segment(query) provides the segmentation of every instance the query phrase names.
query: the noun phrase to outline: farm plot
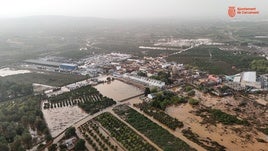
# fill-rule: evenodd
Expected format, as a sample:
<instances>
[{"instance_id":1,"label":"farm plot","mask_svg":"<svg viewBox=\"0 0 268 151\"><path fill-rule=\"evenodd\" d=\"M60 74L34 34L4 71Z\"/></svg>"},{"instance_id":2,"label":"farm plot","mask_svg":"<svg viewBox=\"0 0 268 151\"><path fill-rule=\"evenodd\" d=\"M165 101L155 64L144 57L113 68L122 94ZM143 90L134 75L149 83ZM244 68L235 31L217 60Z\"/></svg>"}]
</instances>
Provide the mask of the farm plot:
<instances>
[{"instance_id":1,"label":"farm plot","mask_svg":"<svg viewBox=\"0 0 268 151\"><path fill-rule=\"evenodd\" d=\"M106 150L119 151L124 150L135 151L139 150L146 151L156 151L156 149L130 128L110 113L104 112L106 113L104 113L85 123L78 128L79 130L83 135L86 139L89 144L96 150ZM117 139L116 140L116 141L112 139L113 138Z\"/></svg>"},{"instance_id":2,"label":"farm plot","mask_svg":"<svg viewBox=\"0 0 268 151\"><path fill-rule=\"evenodd\" d=\"M82 134L84 138L85 138L89 145L91 145L94 150L101 150L108 151L106 150L117 151L121 151L126 150L120 145L111 137L109 135L101 126L101 125L94 120L91 120L81 125L78 129Z\"/></svg>"},{"instance_id":3,"label":"farm plot","mask_svg":"<svg viewBox=\"0 0 268 151\"><path fill-rule=\"evenodd\" d=\"M68 92L49 98L48 99L48 100L44 102L43 108L45 109L60 108L58 107L72 106L77 105L85 111L90 114L93 114L109 106L116 104L117 103L113 100L109 98L105 97L101 94L94 88L90 86L86 86L79 88L70 92Z\"/></svg>"},{"instance_id":4,"label":"farm plot","mask_svg":"<svg viewBox=\"0 0 268 151\"><path fill-rule=\"evenodd\" d=\"M153 122L149 119L143 115L139 113L133 109L125 105L121 105L114 108L114 112L140 132L144 134L146 136L161 148L164 150L172 150L189 151L196 150L190 147L190 146L180 139L176 137L160 126Z\"/></svg>"},{"instance_id":5,"label":"farm plot","mask_svg":"<svg viewBox=\"0 0 268 151\"><path fill-rule=\"evenodd\" d=\"M135 104L135 107L137 107L142 111L148 115L153 117L155 119L168 127L173 130L176 130L176 128L182 128L184 126L183 122L177 120L177 119L170 116L163 111L159 109L153 107L146 103L142 103L138 104Z\"/></svg>"}]
</instances>

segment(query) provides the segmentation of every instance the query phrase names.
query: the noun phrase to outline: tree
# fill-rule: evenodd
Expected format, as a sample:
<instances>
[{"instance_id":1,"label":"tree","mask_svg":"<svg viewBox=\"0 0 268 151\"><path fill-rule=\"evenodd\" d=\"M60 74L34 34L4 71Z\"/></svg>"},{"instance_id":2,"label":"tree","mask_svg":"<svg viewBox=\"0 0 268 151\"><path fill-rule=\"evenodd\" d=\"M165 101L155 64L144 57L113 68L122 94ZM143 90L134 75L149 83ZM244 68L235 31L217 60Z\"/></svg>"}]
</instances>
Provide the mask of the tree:
<instances>
[{"instance_id":1,"label":"tree","mask_svg":"<svg viewBox=\"0 0 268 151\"><path fill-rule=\"evenodd\" d=\"M31 147L32 143L32 138L30 134L28 133L24 133L21 138L21 140L23 144L25 147L25 148L29 149Z\"/></svg>"},{"instance_id":2,"label":"tree","mask_svg":"<svg viewBox=\"0 0 268 151\"><path fill-rule=\"evenodd\" d=\"M186 92L188 92L192 90L193 88L190 86L186 86L185 89Z\"/></svg>"},{"instance_id":3,"label":"tree","mask_svg":"<svg viewBox=\"0 0 268 151\"><path fill-rule=\"evenodd\" d=\"M152 94L153 93L156 93L158 91L157 88L158 87L154 87L150 90Z\"/></svg>"},{"instance_id":4,"label":"tree","mask_svg":"<svg viewBox=\"0 0 268 151\"><path fill-rule=\"evenodd\" d=\"M39 131L43 132L46 127L46 125L45 121L40 118L38 118L36 119L34 124L38 131Z\"/></svg>"},{"instance_id":5,"label":"tree","mask_svg":"<svg viewBox=\"0 0 268 151\"><path fill-rule=\"evenodd\" d=\"M151 93L149 88L147 86L144 91L144 96L146 96Z\"/></svg>"},{"instance_id":6,"label":"tree","mask_svg":"<svg viewBox=\"0 0 268 151\"><path fill-rule=\"evenodd\" d=\"M198 100L191 98L189 100L189 104L194 105L198 105L199 104L199 100Z\"/></svg>"},{"instance_id":7,"label":"tree","mask_svg":"<svg viewBox=\"0 0 268 151\"><path fill-rule=\"evenodd\" d=\"M51 144L53 145L49 146L48 151L56 151L57 149L57 144Z\"/></svg>"},{"instance_id":8,"label":"tree","mask_svg":"<svg viewBox=\"0 0 268 151\"><path fill-rule=\"evenodd\" d=\"M264 59L260 59L258 60L253 60L250 64L251 69L256 70L258 72L263 73L267 73L268 71L268 61Z\"/></svg>"},{"instance_id":9,"label":"tree","mask_svg":"<svg viewBox=\"0 0 268 151\"><path fill-rule=\"evenodd\" d=\"M53 139L51 135L50 134L46 134L45 138L46 142L49 142Z\"/></svg>"},{"instance_id":10,"label":"tree","mask_svg":"<svg viewBox=\"0 0 268 151\"><path fill-rule=\"evenodd\" d=\"M5 132L4 130L4 135L6 138L8 142L12 142L14 138L16 135L16 131L14 123L9 123L7 126Z\"/></svg>"},{"instance_id":11,"label":"tree","mask_svg":"<svg viewBox=\"0 0 268 151\"><path fill-rule=\"evenodd\" d=\"M76 131L74 127L70 127L66 130L65 135L66 136L64 137L69 138L76 135L76 132L74 131Z\"/></svg>"},{"instance_id":12,"label":"tree","mask_svg":"<svg viewBox=\"0 0 268 151\"><path fill-rule=\"evenodd\" d=\"M85 141L83 139L79 139L76 144L74 148L75 151L84 151L86 149L85 145Z\"/></svg>"},{"instance_id":13,"label":"tree","mask_svg":"<svg viewBox=\"0 0 268 151\"><path fill-rule=\"evenodd\" d=\"M20 137L16 137L14 141L12 141L14 142L10 144L10 150L13 151L21 151L25 149L22 148L21 141Z\"/></svg>"},{"instance_id":14,"label":"tree","mask_svg":"<svg viewBox=\"0 0 268 151\"><path fill-rule=\"evenodd\" d=\"M195 95L195 91L194 90L190 90L188 93L188 96L194 96Z\"/></svg>"},{"instance_id":15,"label":"tree","mask_svg":"<svg viewBox=\"0 0 268 151\"><path fill-rule=\"evenodd\" d=\"M138 76L147 77L147 74L141 71L140 70L137 74Z\"/></svg>"}]
</instances>

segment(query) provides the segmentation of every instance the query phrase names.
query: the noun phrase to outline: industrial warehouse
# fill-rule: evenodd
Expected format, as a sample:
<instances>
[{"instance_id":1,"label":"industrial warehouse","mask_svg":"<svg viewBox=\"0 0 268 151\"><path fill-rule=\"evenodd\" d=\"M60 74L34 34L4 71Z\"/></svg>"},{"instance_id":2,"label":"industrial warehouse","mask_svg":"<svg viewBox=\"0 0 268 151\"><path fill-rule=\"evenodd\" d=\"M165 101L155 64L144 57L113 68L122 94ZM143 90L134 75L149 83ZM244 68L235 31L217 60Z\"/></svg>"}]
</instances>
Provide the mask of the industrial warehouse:
<instances>
[{"instance_id":1,"label":"industrial warehouse","mask_svg":"<svg viewBox=\"0 0 268 151\"><path fill-rule=\"evenodd\" d=\"M45 69L55 71L66 72L70 72L74 71L79 68L78 67L76 64L67 63L55 62L45 60L37 59L32 59L28 60L25 60L24 63L26 63L28 65L36 65L36 68L39 69Z\"/></svg>"}]
</instances>

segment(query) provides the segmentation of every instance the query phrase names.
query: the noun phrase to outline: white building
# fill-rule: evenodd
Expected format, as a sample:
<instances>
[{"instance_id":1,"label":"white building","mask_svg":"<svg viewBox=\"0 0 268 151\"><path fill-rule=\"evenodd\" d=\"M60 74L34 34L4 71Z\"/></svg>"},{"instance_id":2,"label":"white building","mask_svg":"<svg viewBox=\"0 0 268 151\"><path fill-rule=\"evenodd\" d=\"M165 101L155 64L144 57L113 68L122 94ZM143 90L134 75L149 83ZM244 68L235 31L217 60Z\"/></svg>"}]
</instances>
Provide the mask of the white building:
<instances>
[{"instance_id":1,"label":"white building","mask_svg":"<svg viewBox=\"0 0 268 151\"><path fill-rule=\"evenodd\" d=\"M233 82L240 83L241 87L252 87L260 89L262 86L261 87L261 82L259 81L257 81L257 75L255 71L249 71L247 72L243 72L240 74L235 75L233 81Z\"/></svg>"},{"instance_id":2,"label":"white building","mask_svg":"<svg viewBox=\"0 0 268 151\"><path fill-rule=\"evenodd\" d=\"M161 88L165 86L165 82L160 81L158 80L152 79L145 77L138 76L134 76L126 74L125 73L123 77L131 79L142 83L146 84L150 86L155 86Z\"/></svg>"},{"instance_id":3,"label":"white building","mask_svg":"<svg viewBox=\"0 0 268 151\"><path fill-rule=\"evenodd\" d=\"M257 78L256 73L255 71L250 71L248 72L243 72L241 75L241 86L244 87L248 86L250 87L259 88L260 90L261 86L261 82L257 82Z\"/></svg>"}]
</instances>

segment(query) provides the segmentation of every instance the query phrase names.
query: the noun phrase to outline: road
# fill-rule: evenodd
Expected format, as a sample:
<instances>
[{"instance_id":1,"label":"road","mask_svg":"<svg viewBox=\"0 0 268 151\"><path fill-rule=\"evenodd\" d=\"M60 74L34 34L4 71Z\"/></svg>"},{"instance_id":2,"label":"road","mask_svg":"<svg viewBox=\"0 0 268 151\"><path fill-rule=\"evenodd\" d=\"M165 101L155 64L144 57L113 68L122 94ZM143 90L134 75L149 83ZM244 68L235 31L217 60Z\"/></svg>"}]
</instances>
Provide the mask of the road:
<instances>
[{"instance_id":1,"label":"road","mask_svg":"<svg viewBox=\"0 0 268 151\"><path fill-rule=\"evenodd\" d=\"M125 102L117 102L117 104L109 107L99 112L92 115L89 115L82 119L74 123L72 126L76 128L78 133L77 134L79 138L83 138L82 133L81 135L78 131L78 128L79 126L105 112L109 112L112 114L124 123L142 137L149 143L156 148L161 151L162 149L154 143L144 135L131 126L130 124L121 119L118 115L113 112L113 108L120 105L125 104L126 104L135 110L142 114L148 118L152 121L159 125L170 132L170 133L179 138L185 142L190 146L198 150L199 151L206 151L202 147L195 143L189 140L185 137L184 137L180 131L174 131L170 129L166 126L159 122L153 118L140 111L134 107L133 106L133 100L138 99L140 98L138 97L136 97L136 98L124 101ZM64 136L64 132L63 130L62 134L54 138L53 143L58 143ZM86 147L90 150L93 148L87 143L86 142Z\"/></svg>"},{"instance_id":2,"label":"road","mask_svg":"<svg viewBox=\"0 0 268 151\"><path fill-rule=\"evenodd\" d=\"M153 117L149 116L143 112L142 112L136 108L132 106L130 106L130 107L146 117L152 121L168 131L176 137L182 140L188 144L190 146L198 150L199 151L206 151L206 150L197 144L191 141L184 136L183 136L181 132L177 130L174 131L169 128L155 119Z\"/></svg>"},{"instance_id":3,"label":"road","mask_svg":"<svg viewBox=\"0 0 268 151\"><path fill-rule=\"evenodd\" d=\"M167 57L174 55L179 54L186 51L199 46L202 44L197 44L195 45L190 47L179 51L177 52L172 53L166 56Z\"/></svg>"}]
</instances>

